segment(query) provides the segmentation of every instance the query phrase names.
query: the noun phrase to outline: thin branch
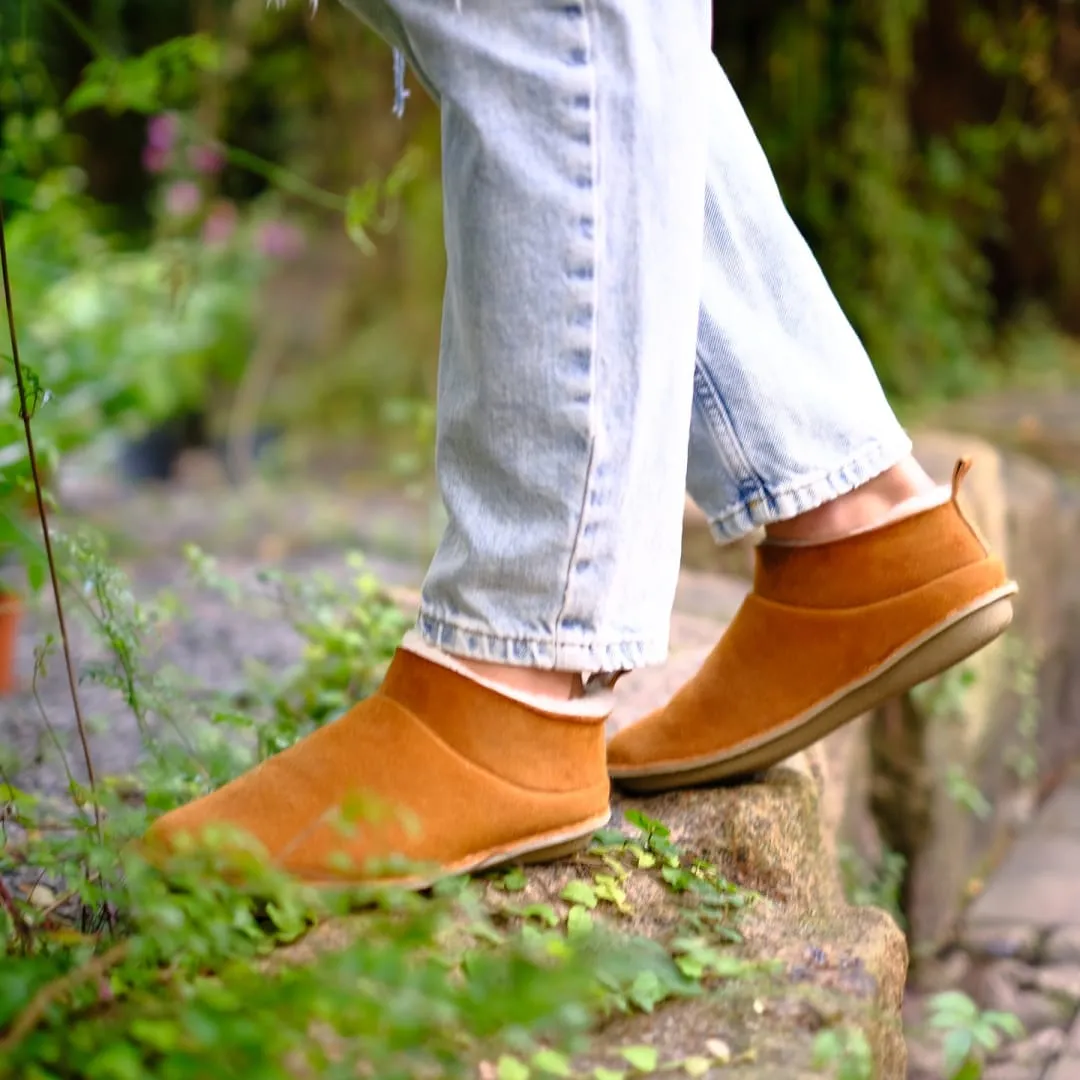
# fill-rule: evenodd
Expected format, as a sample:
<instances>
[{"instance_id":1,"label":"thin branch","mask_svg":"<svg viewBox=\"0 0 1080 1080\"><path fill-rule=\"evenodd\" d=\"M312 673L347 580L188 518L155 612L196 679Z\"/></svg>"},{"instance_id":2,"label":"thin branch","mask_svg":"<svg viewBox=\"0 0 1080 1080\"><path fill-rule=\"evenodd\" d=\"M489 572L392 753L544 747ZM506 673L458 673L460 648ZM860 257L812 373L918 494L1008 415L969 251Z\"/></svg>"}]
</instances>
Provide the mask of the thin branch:
<instances>
[{"instance_id":1,"label":"thin branch","mask_svg":"<svg viewBox=\"0 0 1080 1080\"><path fill-rule=\"evenodd\" d=\"M228 146L223 149L226 159L233 164L263 178L275 186L320 207L335 213L344 213L348 207L348 198L325 190L288 170L239 147Z\"/></svg>"},{"instance_id":2,"label":"thin branch","mask_svg":"<svg viewBox=\"0 0 1080 1080\"><path fill-rule=\"evenodd\" d=\"M0 1042L0 1054L9 1053L30 1034L45 1015L50 1006L86 982L101 977L123 960L128 951L129 941L122 941L105 952L90 959L87 963L42 987L15 1020L8 1033Z\"/></svg>"},{"instance_id":3,"label":"thin branch","mask_svg":"<svg viewBox=\"0 0 1080 1080\"><path fill-rule=\"evenodd\" d=\"M47 6L51 7L69 26L74 33L96 57L101 57L107 54L106 48L87 23L82 20L65 4L59 0L44 0Z\"/></svg>"},{"instance_id":4,"label":"thin branch","mask_svg":"<svg viewBox=\"0 0 1080 1080\"><path fill-rule=\"evenodd\" d=\"M20 409L39 518L50 576L75 720L87 771L88 781L94 805L94 820L100 842L102 838L101 818L93 760L81 707L57 570L31 426L26 387L18 346L4 224L3 203L0 199L0 262L15 376L18 390Z\"/></svg>"},{"instance_id":5,"label":"thin branch","mask_svg":"<svg viewBox=\"0 0 1080 1080\"><path fill-rule=\"evenodd\" d=\"M44 728L58 754L68 782L69 791L74 795L78 785L70 765L65 748L49 718L40 694L39 681L44 669L45 657L44 651L39 649L35 658L34 672L32 677L31 690L34 701Z\"/></svg>"},{"instance_id":6,"label":"thin branch","mask_svg":"<svg viewBox=\"0 0 1080 1080\"><path fill-rule=\"evenodd\" d=\"M26 948L32 947L33 939L31 930L18 908L13 895L8 888L1 876L0 878L0 906L7 910L13 924L14 932Z\"/></svg>"}]
</instances>

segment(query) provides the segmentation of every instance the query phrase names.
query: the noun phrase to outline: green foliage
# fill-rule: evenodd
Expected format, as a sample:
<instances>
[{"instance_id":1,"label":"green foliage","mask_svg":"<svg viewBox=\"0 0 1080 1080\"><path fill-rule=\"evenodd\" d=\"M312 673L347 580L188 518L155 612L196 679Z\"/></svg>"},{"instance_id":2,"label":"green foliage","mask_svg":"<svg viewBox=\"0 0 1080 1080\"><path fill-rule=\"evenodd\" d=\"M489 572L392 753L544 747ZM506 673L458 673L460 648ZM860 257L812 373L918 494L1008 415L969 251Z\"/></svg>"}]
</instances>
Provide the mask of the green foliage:
<instances>
[{"instance_id":1,"label":"green foliage","mask_svg":"<svg viewBox=\"0 0 1080 1080\"><path fill-rule=\"evenodd\" d=\"M122 58L108 54L97 57L85 68L81 82L67 99L65 109L70 115L92 108L102 108L115 114L131 111L152 114L165 108L184 107L197 98L200 75L219 70L222 58L222 44L203 34L172 38L138 56Z\"/></svg>"},{"instance_id":2,"label":"green foliage","mask_svg":"<svg viewBox=\"0 0 1080 1080\"><path fill-rule=\"evenodd\" d=\"M836 1080L872 1080L874 1075L873 1056L865 1035L860 1029L825 1028L817 1035L814 1042L813 1059L814 1067L825 1071Z\"/></svg>"},{"instance_id":3,"label":"green foliage","mask_svg":"<svg viewBox=\"0 0 1080 1080\"><path fill-rule=\"evenodd\" d=\"M878 867L870 867L862 857L849 845L841 845L839 851L840 871L845 894L849 902L861 906L876 906L888 912L902 929L906 926L906 921L903 914L901 900L906 870L906 860L900 853L887 850L883 853Z\"/></svg>"},{"instance_id":4,"label":"green foliage","mask_svg":"<svg viewBox=\"0 0 1080 1080\"><path fill-rule=\"evenodd\" d=\"M944 1063L946 1080L978 1080L982 1075L986 1056L998 1049L1004 1041L1018 1039L1024 1036L1024 1026L1014 1014L997 1011L982 1011L966 994L956 991L947 991L934 996L929 1000L930 1026L944 1034Z\"/></svg>"},{"instance_id":5,"label":"green foliage","mask_svg":"<svg viewBox=\"0 0 1080 1080\"><path fill-rule=\"evenodd\" d=\"M803 5L775 3L753 35L741 32L761 21L760 5L739 5L729 13L719 47L751 114L791 210L822 263L829 280L867 346L887 391L896 398L925 401L984 387L999 376L994 363L993 321L997 316L986 249L1019 240L1005 235L1001 178L1015 161L1049 161L1080 122L1080 113L1053 58L1054 14L1031 5L997 11L975 0L959 5L958 45L993 82L985 92L992 119L966 114L931 131L916 129L911 103L921 80L949 74L919 68L914 57L917 36L929 33L927 0L880 0L858 7L821 1ZM1041 209L1046 222L1061 214L1061 178Z\"/></svg>"},{"instance_id":6,"label":"green foliage","mask_svg":"<svg viewBox=\"0 0 1080 1080\"><path fill-rule=\"evenodd\" d=\"M262 283L276 259L292 257L303 243L303 233L284 220L274 193L242 207L219 194L219 175L227 160L261 172L277 185L344 216L346 229L366 252L373 250L372 235L385 235L397 221L402 198L421 172L423 159L416 149L405 152L385 179L371 179L345 198L328 193L248 153L222 146L203 130L198 117L201 79L221 65L221 45L203 34L178 37L131 57L100 53L65 101L58 99L33 41L22 36L0 46L0 57L24 78L14 88L0 84L18 106L5 117L0 160L17 208L6 228L21 355L43 476L52 476L61 457L110 435L137 435L174 415L227 405L248 371L258 325L256 305ZM143 164L156 183L152 234L138 246L111 228L108 211L84 195L86 178L78 164L77 144L67 135L62 118L97 108L149 115ZM0 351L0 558L14 556L25 565L33 588L43 580L40 552L28 514L29 463L15 389L11 347Z\"/></svg>"}]
</instances>

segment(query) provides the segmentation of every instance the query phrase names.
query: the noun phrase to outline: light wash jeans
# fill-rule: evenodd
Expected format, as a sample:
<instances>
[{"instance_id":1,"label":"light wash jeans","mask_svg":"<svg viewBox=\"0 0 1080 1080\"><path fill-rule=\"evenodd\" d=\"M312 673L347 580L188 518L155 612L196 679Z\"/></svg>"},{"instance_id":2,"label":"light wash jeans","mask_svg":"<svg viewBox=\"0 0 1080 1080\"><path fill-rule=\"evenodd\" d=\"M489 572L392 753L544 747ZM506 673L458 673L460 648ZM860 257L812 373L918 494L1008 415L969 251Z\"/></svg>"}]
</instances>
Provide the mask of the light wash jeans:
<instances>
[{"instance_id":1,"label":"light wash jeans","mask_svg":"<svg viewBox=\"0 0 1080 1080\"><path fill-rule=\"evenodd\" d=\"M762 149L710 46L711 5L702 0L344 0L402 53L441 107L447 271L438 392L437 470L449 523L424 584L418 627L426 642L450 652L484 660L585 672L619 671L664 660L679 563L684 492L689 489L721 541L809 510L866 482L909 454L911 444L889 407L866 354L785 208Z\"/></svg>"}]
</instances>

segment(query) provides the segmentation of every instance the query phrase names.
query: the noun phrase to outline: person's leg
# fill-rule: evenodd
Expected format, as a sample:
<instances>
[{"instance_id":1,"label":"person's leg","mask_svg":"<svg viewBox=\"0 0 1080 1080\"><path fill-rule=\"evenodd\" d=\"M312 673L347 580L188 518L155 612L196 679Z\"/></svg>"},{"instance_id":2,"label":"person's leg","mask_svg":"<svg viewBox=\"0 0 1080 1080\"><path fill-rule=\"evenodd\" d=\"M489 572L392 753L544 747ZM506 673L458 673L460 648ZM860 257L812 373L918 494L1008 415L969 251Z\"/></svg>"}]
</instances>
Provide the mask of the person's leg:
<instances>
[{"instance_id":1,"label":"person's leg","mask_svg":"<svg viewBox=\"0 0 1080 1080\"><path fill-rule=\"evenodd\" d=\"M450 523L425 583L418 627L423 640L398 652L382 690L340 719L224 789L164 818L154 833L162 842L224 822L252 832L281 864L310 880L364 877L368 860L396 852L458 870L586 840L608 811L603 711L594 696L568 703L508 692L509 671L613 672L664 659L678 568L700 278L706 144L698 107L706 75L701 44L709 37L709 4L703 0L664 5L651 0L396 0L383 4L354 0L352 5L405 52L442 106L447 275L440 367L437 469ZM327 821L357 790L414 812L420 831L366 826L348 840ZM484 665L483 681L468 672L469 663Z\"/></svg>"},{"instance_id":2,"label":"person's leg","mask_svg":"<svg viewBox=\"0 0 1080 1080\"><path fill-rule=\"evenodd\" d=\"M864 349L837 302L810 249L788 215L764 153L735 94L718 62L709 66L708 113L711 125L704 235L705 261L699 323L688 490L707 515L719 541L734 539L759 526L772 526L833 502L890 469L910 455L911 443L889 406Z\"/></svg>"},{"instance_id":3,"label":"person's leg","mask_svg":"<svg viewBox=\"0 0 1080 1080\"><path fill-rule=\"evenodd\" d=\"M706 149L697 108L706 71L692 61L708 34L708 5L697 0L672 6L644 0L548 0L544 3L469 2L453 17L431 13L447 6L422 0L399 5L409 12L409 38L428 76L442 90L448 267L440 368L437 468L449 524L425 582L419 627L427 643L472 660L567 672L620 670L664 659L677 570L686 449L678 443L689 427ZM457 27L464 38L484 41L465 61L438 41Z\"/></svg>"},{"instance_id":4,"label":"person's leg","mask_svg":"<svg viewBox=\"0 0 1080 1080\"><path fill-rule=\"evenodd\" d=\"M654 790L723 778L767 767L890 696L950 666L1000 633L1009 620L1014 587L965 521L949 492L937 489L911 456L911 443L888 405L870 362L783 204L766 158L726 77L714 62L704 109L712 124L707 179L703 276L687 487L723 542L765 525L753 592L702 669L668 706L615 737L608 750L612 776L626 786Z\"/></svg>"}]
</instances>

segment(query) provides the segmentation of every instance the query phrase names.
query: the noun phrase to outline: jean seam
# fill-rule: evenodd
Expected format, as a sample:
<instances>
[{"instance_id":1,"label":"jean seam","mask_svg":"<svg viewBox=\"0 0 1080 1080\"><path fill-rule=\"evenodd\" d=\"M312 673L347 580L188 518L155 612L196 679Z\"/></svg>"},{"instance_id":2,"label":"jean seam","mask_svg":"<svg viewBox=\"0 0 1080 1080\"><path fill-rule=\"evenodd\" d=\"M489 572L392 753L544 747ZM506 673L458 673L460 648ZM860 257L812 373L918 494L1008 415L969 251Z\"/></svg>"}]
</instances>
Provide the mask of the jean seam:
<instances>
[{"instance_id":1,"label":"jean seam","mask_svg":"<svg viewBox=\"0 0 1080 1080\"><path fill-rule=\"evenodd\" d=\"M710 374L708 366L699 351L697 355L698 361L695 370L695 384L701 383L699 398L710 433L715 440L722 456L732 459L744 476L752 482L761 496L768 499L767 487L763 478L751 463L744 447L736 432L729 409L717 384Z\"/></svg>"},{"instance_id":2,"label":"jean seam","mask_svg":"<svg viewBox=\"0 0 1080 1080\"><path fill-rule=\"evenodd\" d=\"M590 32L590 0L581 0L582 45L586 54L590 82L588 128L590 147L590 210L592 219L591 246L591 315L589 357L590 398L588 420L589 436L588 453L578 521L568 559L562 598L553 629L552 645L556 653L562 648L562 623L569 609L573 578L583 540L595 473L597 414L596 389L596 366L599 342L598 311L600 297L598 255L602 249L602 210L598 194L599 153L597 115L597 79L592 36Z\"/></svg>"}]
</instances>

